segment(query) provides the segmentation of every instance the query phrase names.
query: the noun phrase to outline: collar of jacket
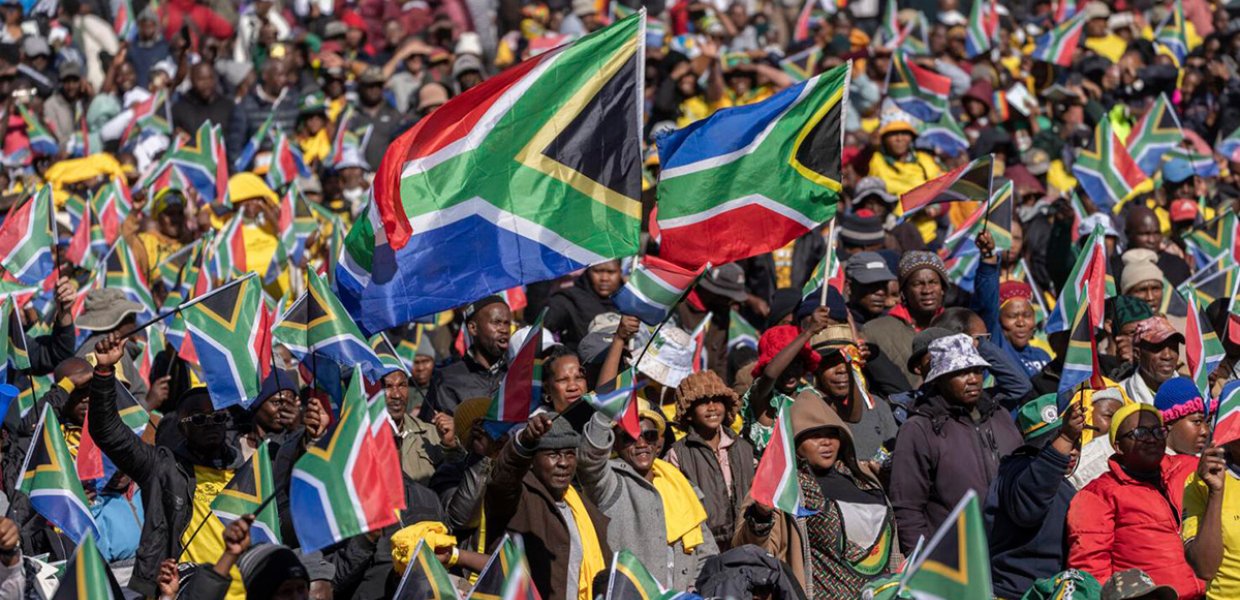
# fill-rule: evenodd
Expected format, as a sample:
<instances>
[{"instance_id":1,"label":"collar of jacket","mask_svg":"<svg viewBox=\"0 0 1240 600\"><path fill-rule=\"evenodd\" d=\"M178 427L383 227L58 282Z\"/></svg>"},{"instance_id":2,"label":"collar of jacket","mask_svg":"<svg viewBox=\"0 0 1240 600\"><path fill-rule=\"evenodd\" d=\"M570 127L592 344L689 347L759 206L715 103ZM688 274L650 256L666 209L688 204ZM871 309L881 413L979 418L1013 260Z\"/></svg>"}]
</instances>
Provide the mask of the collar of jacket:
<instances>
[{"instance_id":1,"label":"collar of jacket","mask_svg":"<svg viewBox=\"0 0 1240 600\"><path fill-rule=\"evenodd\" d=\"M936 433L941 433L943 426L948 419L954 419L972 424L986 420L994 413L998 405L984 389L976 406L980 419L975 422L972 417L970 409L960 405L948 402L942 394L936 390L928 393L917 402L911 412L930 419Z\"/></svg>"},{"instance_id":2,"label":"collar of jacket","mask_svg":"<svg viewBox=\"0 0 1240 600\"><path fill-rule=\"evenodd\" d=\"M686 433L684 440L687 445L695 445L710 448L709 444L691 426ZM727 424L720 424L720 432L721 438L735 439L735 435ZM721 439L721 449L727 449L723 445L723 439ZM712 453L715 450L711 449Z\"/></svg>"},{"instance_id":3,"label":"collar of jacket","mask_svg":"<svg viewBox=\"0 0 1240 600\"><path fill-rule=\"evenodd\" d=\"M900 303L888 311L887 315L891 316L903 322L913 328L916 333L922 330L916 323L907 307L905 303ZM941 315L945 309L941 306L936 312L934 317Z\"/></svg>"}]
</instances>

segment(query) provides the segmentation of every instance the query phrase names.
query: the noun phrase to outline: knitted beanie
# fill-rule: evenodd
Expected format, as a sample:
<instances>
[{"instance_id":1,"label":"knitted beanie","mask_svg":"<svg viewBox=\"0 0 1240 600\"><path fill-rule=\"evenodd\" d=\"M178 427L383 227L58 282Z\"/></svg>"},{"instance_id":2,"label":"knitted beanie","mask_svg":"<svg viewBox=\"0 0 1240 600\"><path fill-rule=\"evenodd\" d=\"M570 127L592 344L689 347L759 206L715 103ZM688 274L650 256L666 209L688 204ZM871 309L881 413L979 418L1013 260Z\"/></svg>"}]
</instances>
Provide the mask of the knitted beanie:
<instances>
[{"instance_id":1,"label":"knitted beanie","mask_svg":"<svg viewBox=\"0 0 1240 600\"><path fill-rule=\"evenodd\" d=\"M1204 404L1200 392L1193 381L1187 377L1180 376L1168 380L1161 385L1155 396L1154 405L1160 412L1164 423L1168 424L1179 419L1192 414L1204 411Z\"/></svg>"},{"instance_id":2,"label":"knitted beanie","mask_svg":"<svg viewBox=\"0 0 1240 600\"><path fill-rule=\"evenodd\" d=\"M1140 283L1151 280L1162 281L1164 277L1162 271L1157 265L1157 253L1147 249L1130 249L1122 255L1123 269L1121 276L1121 294L1125 294Z\"/></svg>"},{"instance_id":3,"label":"knitted beanie","mask_svg":"<svg viewBox=\"0 0 1240 600\"><path fill-rule=\"evenodd\" d=\"M793 325L780 325L764 331L759 341L759 358L752 370L753 377L757 377L776 356L797 338L800 332L799 328ZM807 371L812 372L816 370L820 357L806 343L797 355Z\"/></svg>"},{"instance_id":4,"label":"knitted beanie","mask_svg":"<svg viewBox=\"0 0 1240 600\"><path fill-rule=\"evenodd\" d=\"M908 251L903 254L898 266L898 272L899 285L903 287L908 278L918 270L929 268L938 274L945 286L950 281L942 259L936 254L926 251Z\"/></svg>"}]
</instances>

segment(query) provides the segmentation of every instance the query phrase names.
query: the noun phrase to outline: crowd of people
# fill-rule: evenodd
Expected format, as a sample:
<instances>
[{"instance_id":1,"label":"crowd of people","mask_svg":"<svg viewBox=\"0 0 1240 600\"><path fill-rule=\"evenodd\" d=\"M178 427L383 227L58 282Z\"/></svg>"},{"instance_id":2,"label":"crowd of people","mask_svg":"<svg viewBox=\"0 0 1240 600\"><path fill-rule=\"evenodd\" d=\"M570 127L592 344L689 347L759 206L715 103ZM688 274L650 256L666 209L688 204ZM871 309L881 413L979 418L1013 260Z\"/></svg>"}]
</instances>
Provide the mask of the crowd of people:
<instances>
[{"instance_id":1,"label":"crowd of people","mask_svg":"<svg viewBox=\"0 0 1240 600\"><path fill-rule=\"evenodd\" d=\"M638 558L662 589L731 598L891 598L906 556L935 535L970 492L982 501L994 598L1240 598L1240 440L1215 438L1213 430L1227 384L1240 378L1240 310L1233 309L1240 168L1240 2L1216 0L820 1L766 0L595 1L187 0L4 0L0 4L1 208L10 218L37 194L51 193L56 275L34 286L5 271L0 396L11 395L0 436L0 599L67 597L76 583L59 575L79 544L22 489L33 451L51 434L81 466L91 451L105 458L105 476L80 477L98 535L92 542L125 594L145 598L393 598L419 541L432 547L463 597L506 537L519 534L537 594L545 600L610 598L607 573L620 549ZM234 272L258 272L272 306L289 307L317 272L330 279L348 228L364 221L372 182L391 142L447 102L524 60L588 34L639 9L645 10L643 214L655 208L658 134L759 101L841 64L849 69L837 217L773 251L707 269L658 328L620 310L615 300L635 262L623 256L383 331L371 344L389 344L399 360L377 378L397 449L405 501L396 523L309 553L298 547L298 529L324 527L291 511L288 484L298 460L332 431L340 402L320 385L326 362L299 361L277 339L273 364L255 399L220 410L167 322L141 328L179 293L191 248L206 236L237 235ZM1051 326L1095 231L1101 232L1110 294L1092 334L1093 378L1068 388L1074 328ZM995 191L1010 183L1009 217L959 239L992 206L989 198L934 204L906 215L901 196L982 156L992 160ZM541 402L525 424L496 428L489 410L532 323L542 313ZM253 514L223 522L212 503L260 450L270 455L279 539L260 538ZM1107 165L1145 135L1172 137L1141 178L1119 197L1102 198L1077 168L1093 152ZM790 435L805 514L791 514L754 499L757 466L778 435ZM946 105L933 122L889 90L898 70L947 78ZM631 368L638 378L636 437L586 398ZM202 182L179 174L165 158L192 147L225 165ZM288 190L301 194L311 225L294 252L283 245ZM1067 23L1081 25L1064 56L1045 53ZM300 167L286 174L282 144L292 145ZM811 283L835 263L841 284ZM1099 149L1098 130L1114 132L1117 148ZM1221 344L1221 355L1205 360L1206 337ZM658 254L658 238L645 227L646 252Z\"/></svg>"}]
</instances>

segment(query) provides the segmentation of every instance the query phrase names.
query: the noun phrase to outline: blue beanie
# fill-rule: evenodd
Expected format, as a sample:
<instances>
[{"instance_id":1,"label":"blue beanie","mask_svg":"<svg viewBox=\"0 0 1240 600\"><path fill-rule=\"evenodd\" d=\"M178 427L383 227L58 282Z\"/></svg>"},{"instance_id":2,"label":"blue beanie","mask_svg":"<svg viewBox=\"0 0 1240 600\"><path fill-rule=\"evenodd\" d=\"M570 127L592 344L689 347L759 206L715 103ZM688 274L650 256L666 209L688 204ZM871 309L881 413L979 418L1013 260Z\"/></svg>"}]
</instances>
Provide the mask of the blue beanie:
<instances>
[{"instance_id":1,"label":"blue beanie","mask_svg":"<svg viewBox=\"0 0 1240 600\"><path fill-rule=\"evenodd\" d=\"M1161 384L1155 396L1154 405L1162 414L1165 424L1193 413L1205 411L1201 395L1193 380L1187 377L1179 376L1168 380Z\"/></svg>"},{"instance_id":2,"label":"blue beanie","mask_svg":"<svg viewBox=\"0 0 1240 600\"><path fill-rule=\"evenodd\" d=\"M829 318L833 321L841 323L848 321L848 309L843 295L832 286L828 290L826 305L829 311ZM821 292L821 286L803 299L797 307L794 319L794 324L798 324L803 320L811 315L820 304Z\"/></svg>"}]
</instances>

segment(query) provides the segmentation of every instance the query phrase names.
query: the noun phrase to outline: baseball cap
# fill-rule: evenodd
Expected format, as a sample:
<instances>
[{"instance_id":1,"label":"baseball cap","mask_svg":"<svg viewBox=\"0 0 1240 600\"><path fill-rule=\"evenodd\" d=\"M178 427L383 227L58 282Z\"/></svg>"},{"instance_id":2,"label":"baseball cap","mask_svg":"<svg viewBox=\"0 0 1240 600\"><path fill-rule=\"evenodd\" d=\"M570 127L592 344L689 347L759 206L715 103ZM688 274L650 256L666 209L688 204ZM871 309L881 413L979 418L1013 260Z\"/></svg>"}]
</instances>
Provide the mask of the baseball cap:
<instances>
[{"instance_id":1,"label":"baseball cap","mask_svg":"<svg viewBox=\"0 0 1240 600\"><path fill-rule=\"evenodd\" d=\"M1139 322L1134 333L1134 338L1140 342L1155 344L1159 344L1173 337L1179 337L1182 344L1184 339L1182 334L1176 330L1164 316L1157 315Z\"/></svg>"},{"instance_id":2,"label":"baseball cap","mask_svg":"<svg viewBox=\"0 0 1240 600\"><path fill-rule=\"evenodd\" d=\"M45 39L39 36L28 36L23 40L22 47L23 52L27 57L42 56L51 56L51 51L50 47Z\"/></svg>"},{"instance_id":3,"label":"baseball cap","mask_svg":"<svg viewBox=\"0 0 1240 600\"><path fill-rule=\"evenodd\" d=\"M1049 393L1038 397L1022 405L1018 410L1016 422L1017 427L1026 443L1031 445L1040 446L1037 442L1058 431L1062 423L1057 404L1057 394Z\"/></svg>"},{"instance_id":4,"label":"baseball cap","mask_svg":"<svg viewBox=\"0 0 1240 600\"><path fill-rule=\"evenodd\" d=\"M1102 587L1101 596L1102 600L1125 600L1137 598L1149 598L1155 600L1173 600L1179 596L1173 587L1166 585L1156 585L1150 576L1140 569L1133 568L1117 572Z\"/></svg>"},{"instance_id":5,"label":"baseball cap","mask_svg":"<svg viewBox=\"0 0 1240 600\"><path fill-rule=\"evenodd\" d=\"M906 366L908 371L913 372L915 366L919 363L921 359L929 350L930 343L937 339L952 335L951 331L944 328L931 326L915 334L912 343L912 352L907 362Z\"/></svg>"},{"instance_id":6,"label":"baseball cap","mask_svg":"<svg viewBox=\"0 0 1240 600\"><path fill-rule=\"evenodd\" d=\"M58 69L58 75L61 80L69 78L81 78L82 74L82 66L76 62L68 61L61 63Z\"/></svg>"},{"instance_id":7,"label":"baseball cap","mask_svg":"<svg viewBox=\"0 0 1240 600\"><path fill-rule=\"evenodd\" d=\"M749 298L745 288L745 276L742 268L734 263L728 263L710 269L699 285L704 289L712 293L726 297L737 302L744 302Z\"/></svg>"},{"instance_id":8,"label":"baseball cap","mask_svg":"<svg viewBox=\"0 0 1240 600\"><path fill-rule=\"evenodd\" d=\"M1172 202L1170 208L1169 215L1171 222L1178 222L1193 221L1197 218L1198 212L1198 208L1196 202L1186 199L1177 199Z\"/></svg>"},{"instance_id":9,"label":"baseball cap","mask_svg":"<svg viewBox=\"0 0 1240 600\"><path fill-rule=\"evenodd\" d=\"M1033 585L1023 596L1021 600L1096 600L1100 597L1101 587L1097 580L1089 573L1076 569L1069 569L1050 577L1036 580Z\"/></svg>"},{"instance_id":10,"label":"baseball cap","mask_svg":"<svg viewBox=\"0 0 1240 600\"><path fill-rule=\"evenodd\" d=\"M850 280L863 284L874 283L897 280L896 276L890 271L885 260L876 252L864 251L853 255L848 259L845 269L846 277Z\"/></svg>"},{"instance_id":11,"label":"baseball cap","mask_svg":"<svg viewBox=\"0 0 1240 600\"><path fill-rule=\"evenodd\" d=\"M897 202L898 198L895 195L888 192L886 183L883 179L872 176L868 176L858 181L854 188L854 204L858 204L863 199L869 196L877 196L884 202L889 204Z\"/></svg>"},{"instance_id":12,"label":"baseball cap","mask_svg":"<svg viewBox=\"0 0 1240 600\"><path fill-rule=\"evenodd\" d=\"M372 65L366 68L358 78L358 82L362 85L367 85L384 84L386 81L380 67Z\"/></svg>"},{"instance_id":13,"label":"baseball cap","mask_svg":"<svg viewBox=\"0 0 1240 600\"><path fill-rule=\"evenodd\" d=\"M1181 183L1193 177L1195 173L1192 165L1187 160L1176 158L1165 163L1162 168L1162 172L1164 181L1172 183Z\"/></svg>"}]
</instances>

